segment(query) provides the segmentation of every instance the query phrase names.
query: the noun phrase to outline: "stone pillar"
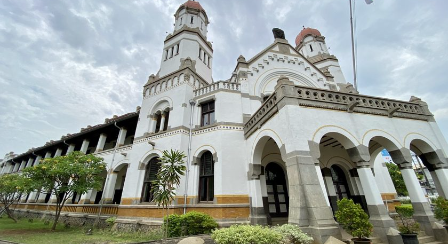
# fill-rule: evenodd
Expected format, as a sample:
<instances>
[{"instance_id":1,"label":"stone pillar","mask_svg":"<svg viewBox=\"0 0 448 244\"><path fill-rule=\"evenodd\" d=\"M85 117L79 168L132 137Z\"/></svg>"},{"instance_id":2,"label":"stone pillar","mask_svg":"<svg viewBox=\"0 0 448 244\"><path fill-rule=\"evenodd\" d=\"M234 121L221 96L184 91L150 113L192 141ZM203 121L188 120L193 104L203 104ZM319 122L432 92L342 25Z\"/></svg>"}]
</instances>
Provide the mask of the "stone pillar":
<instances>
[{"instance_id":1,"label":"stone pillar","mask_svg":"<svg viewBox=\"0 0 448 244\"><path fill-rule=\"evenodd\" d=\"M263 197L261 187L260 176L262 173L262 166L259 164L250 164L249 166L248 179L249 177L250 199L250 220L251 224L267 225L269 221L264 207L263 201Z\"/></svg>"},{"instance_id":2,"label":"stone pillar","mask_svg":"<svg viewBox=\"0 0 448 244\"><path fill-rule=\"evenodd\" d=\"M326 185L327 195L330 206L331 207L333 211L337 210L337 200L336 192L334 188L334 185L332 177L330 168L323 168L322 171L324 182Z\"/></svg>"},{"instance_id":3,"label":"stone pillar","mask_svg":"<svg viewBox=\"0 0 448 244\"><path fill-rule=\"evenodd\" d=\"M160 130L158 131L164 131L165 130L164 126L165 122L165 113L162 113L161 116Z\"/></svg>"},{"instance_id":4,"label":"stone pillar","mask_svg":"<svg viewBox=\"0 0 448 244\"><path fill-rule=\"evenodd\" d=\"M84 139L82 143L80 151L84 153L85 154L86 154L89 146L90 141L88 139Z\"/></svg>"},{"instance_id":5,"label":"stone pillar","mask_svg":"<svg viewBox=\"0 0 448 244\"><path fill-rule=\"evenodd\" d=\"M429 202L426 199L419 182L417 176L416 176L411 163L403 163L399 165L400 169L402 175L407 189L411 200L414 211L414 219L420 224L420 228L425 231L426 235L434 235L432 227L432 223L435 222L434 216Z\"/></svg>"},{"instance_id":6,"label":"stone pillar","mask_svg":"<svg viewBox=\"0 0 448 244\"><path fill-rule=\"evenodd\" d=\"M448 169L446 168L438 168L440 169L435 169L434 174L440 186L439 185L439 189L437 189L440 196L442 196L446 199L448 199ZM433 178L434 180L434 177Z\"/></svg>"},{"instance_id":7,"label":"stone pillar","mask_svg":"<svg viewBox=\"0 0 448 244\"><path fill-rule=\"evenodd\" d=\"M44 157L45 158L50 158L52 154L51 152L47 151Z\"/></svg>"},{"instance_id":8,"label":"stone pillar","mask_svg":"<svg viewBox=\"0 0 448 244\"><path fill-rule=\"evenodd\" d=\"M387 233L390 227L396 228L394 220L391 219L387 210L383 203L381 195L372 172L371 168L368 166L369 162L364 162L364 164L362 163L358 163L358 167L357 169L362 188L365 195L367 206L369 213L370 217L369 221L371 222L374 227L374 231L379 237L383 242L387 242Z\"/></svg>"},{"instance_id":9,"label":"stone pillar","mask_svg":"<svg viewBox=\"0 0 448 244\"><path fill-rule=\"evenodd\" d=\"M39 165L42 158L42 156L38 155L35 160L33 165L35 166Z\"/></svg>"},{"instance_id":10,"label":"stone pillar","mask_svg":"<svg viewBox=\"0 0 448 244\"><path fill-rule=\"evenodd\" d=\"M30 158L29 158L26 164L25 169L27 167L31 167L33 164L35 160L36 159Z\"/></svg>"},{"instance_id":11,"label":"stone pillar","mask_svg":"<svg viewBox=\"0 0 448 244\"><path fill-rule=\"evenodd\" d=\"M79 202L77 203L80 204L89 204L92 202L90 201L92 194L93 190L88 190L87 192L82 195Z\"/></svg>"},{"instance_id":12,"label":"stone pillar","mask_svg":"<svg viewBox=\"0 0 448 244\"><path fill-rule=\"evenodd\" d=\"M55 153L54 157L57 157L62 155L62 149L61 148L57 148L56 152Z\"/></svg>"},{"instance_id":13,"label":"stone pillar","mask_svg":"<svg viewBox=\"0 0 448 244\"><path fill-rule=\"evenodd\" d=\"M18 170L21 171L24 167L25 169L25 167L27 163L27 161L23 160L22 161Z\"/></svg>"},{"instance_id":14,"label":"stone pillar","mask_svg":"<svg viewBox=\"0 0 448 244\"><path fill-rule=\"evenodd\" d=\"M319 163L318 159L312 157L310 151L294 151L286 155L286 161L289 189L289 213L288 222L299 225L303 231L312 235L316 243L323 243L331 236L341 239L341 235L338 224L334 220L333 214L325 199L326 198L321 186L316 168Z\"/></svg>"},{"instance_id":15,"label":"stone pillar","mask_svg":"<svg viewBox=\"0 0 448 244\"><path fill-rule=\"evenodd\" d=\"M116 144L116 147L119 147L124 145L126 137L127 131L127 129L123 127L120 128L122 129L120 129Z\"/></svg>"},{"instance_id":16,"label":"stone pillar","mask_svg":"<svg viewBox=\"0 0 448 244\"><path fill-rule=\"evenodd\" d=\"M150 133L154 133L156 128L157 120L157 119L156 115L151 115L150 118L149 131Z\"/></svg>"},{"instance_id":17,"label":"stone pillar","mask_svg":"<svg viewBox=\"0 0 448 244\"><path fill-rule=\"evenodd\" d=\"M113 200L113 198L115 191L115 186L117 178L118 172L114 172L114 171L108 175L107 184L105 191L103 194L103 200L105 204L111 204Z\"/></svg>"},{"instance_id":18,"label":"stone pillar","mask_svg":"<svg viewBox=\"0 0 448 244\"><path fill-rule=\"evenodd\" d=\"M104 150L104 146L107 138L107 134L103 133L101 133L99 137L99 138L95 152L99 152Z\"/></svg>"},{"instance_id":19,"label":"stone pillar","mask_svg":"<svg viewBox=\"0 0 448 244\"><path fill-rule=\"evenodd\" d=\"M68 147L66 154L66 155L74 151L75 149L75 144L70 144Z\"/></svg>"},{"instance_id":20,"label":"stone pillar","mask_svg":"<svg viewBox=\"0 0 448 244\"><path fill-rule=\"evenodd\" d=\"M21 164L19 163L15 163L13 170L13 172L17 172L18 171Z\"/></svg>"}]
</instances>

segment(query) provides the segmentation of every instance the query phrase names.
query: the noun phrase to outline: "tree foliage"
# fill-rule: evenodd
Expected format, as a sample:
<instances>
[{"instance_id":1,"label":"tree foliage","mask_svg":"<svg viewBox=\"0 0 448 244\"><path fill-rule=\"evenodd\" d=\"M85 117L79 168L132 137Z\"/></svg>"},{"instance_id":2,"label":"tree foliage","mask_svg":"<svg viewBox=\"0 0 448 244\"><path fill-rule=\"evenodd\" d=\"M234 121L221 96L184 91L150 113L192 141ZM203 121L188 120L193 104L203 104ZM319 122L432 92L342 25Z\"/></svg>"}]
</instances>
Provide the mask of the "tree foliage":
<instances>
[{"instance_id":1,"label":"tree foliage","mask_svg":"<svg viewBox=\"0 0 448 244\"><path fill-rule=\"evenodd\" d=\"M166 150L162 152L162 156L159 163L160 167L156 180L152 182L152 186L151 191L153 195L153 201L168 211L168 207L175 198L176 193L175 191L175 187L180 184L180 177L184 175L186 168L184 160L185 156L184 152L179 151L170 149L170 151ZM166 228L165 235L166 237L168 228ZM166 222L165 226L170 226ZM167 221L168 222L168 218L166 218Z\"/></svg>"},{"instance_id":2,"label":"tree foliage","mask_svg":"<svg viewBox=\"0 0 448 244\"><path fill-rule=\"evenodd\" d=\"M401 221L402 222L397 225L399 225L398 227L399 231L403 234L411 234L418 233L419 229L419 225L413 218L414 211L412 206L402 205L400 206L396 206L395 209Z\"/></svg>"},{"instance_id":3,"label":"tree foliage","mask_svg":"<svg viewBox=\"0 0 448 244\"><path fill-rule=\"evenodd\" d=\"M373 229L373 225L369 221L369 217L362 208L359 204L355 204L352 199L348 199L344 198L344 199L338 201L337 203L338 209L335 214L337 222L341 224L346 231L353 236L359 238L368 238L371 234Z\"/></svg>"},{"instance_id":4,"label":"tree foliage","mask_svg":"<svg viewBox=\"0 0 448 244\"><path fill-rule=\"evenodd\" d=\"M67 155L44 159L41 163L32 167L25 168L23 171L24 175L31 180L33 184L33 188L37 190L44 189L56 196L55 220L51 230L55 230L61 211L68 199L72 197L75 192L78 194L83 194L92 189L100 189L102 185L103 179L99 174L107 167L101 158L90 154L86 155L78 151L76 152L72 152Z\"/></svg>"},{"instance_id":5,"label":"tree foliage","mask_svg":"<svg viewBox=\"0 0 448 244\"><path fill-rule=\"evenodd\" d=\"M408 192L402 175L397 165L393 163L386 163L386 165L387 167L393 183L398 195L403 196L408 196Z\"/></svg>"},{"instance_id":6,"label":"tree foliage","mask_svg":"<svg viewBox=\"0 0 448 244\"><path fill-rule=\"evenodd\" d=\"M9 218L11 218L15 223L18 220L14 216L10 208L12 204L19 201L24 194L28 194L32 189L31 180L22 176L18 174L5 174L0 176L0 202L3 206L3 211L5 211ZM0 213L1 215L1 210Z\"/></svg>"},{"instance_id":7,"label":"tree foliage","mask_svg":"<svg viewBox=\"0 0 448 244\"><path fill-rule=\"evenodd\" d=\"M444 221L445 225L448 225L448 200L444 199L444 198L439 196L434 202L435 204L434 211L434 215L436 219Z\"/></svg>"}]
</instances>

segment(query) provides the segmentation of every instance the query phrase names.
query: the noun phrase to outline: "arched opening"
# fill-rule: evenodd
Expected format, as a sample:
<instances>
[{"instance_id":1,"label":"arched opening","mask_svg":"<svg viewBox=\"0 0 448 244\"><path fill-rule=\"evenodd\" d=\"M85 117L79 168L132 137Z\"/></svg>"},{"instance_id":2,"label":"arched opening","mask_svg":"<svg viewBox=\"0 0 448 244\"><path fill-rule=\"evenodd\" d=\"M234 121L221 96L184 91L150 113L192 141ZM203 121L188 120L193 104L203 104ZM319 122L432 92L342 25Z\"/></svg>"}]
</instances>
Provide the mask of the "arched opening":
<instances>
[{"instance_id":1,"label":"arched opening","mask_svg":"<svg viewBox=\"0 0 448 244\"><path fill-rule=\"evenodd\" d=\"M360 204L363 209L368 213L366 200L357 171L355 163L353 163L347 151L347 147L353 148L354 144L347 138L343 135L335 132L331 132L322 136L322 137L319 143L320 156L319 160L324 184L328 199L328 202L333 212L337 211L337 201L343 198L351 199L356 203Z\"/></svg>"},{"instance_id":2,"label":"arched opening","mask_svg":"<svg viewBox=\"0 0 448 244\"><path fill-rule=\"evenodd\" d=\"M214 165L212 152L208 151L204 153L203 153L200 159L199 180L199 201L202 202L213 202L214 196Z\"/></svg>"},{"instance_id":3,"label":"arched opening","mask_svg":"<svg viewBox=\"0 0 448 244\"><path fill-rule=\"evenodd\" d=\"M266 183L266 187L268 199L269 213L271 217L287 217L288 215L289 203L289 199L285 174L282 168L278 164L271 162L266 167L265 171Z\"/></svg>"},{"instance_id":4,"label":"arched opening","mask_svg":"<svg viewBox=\"0 0 448 244\"><path fill-rule=\"evenodd\" d=\"M152 181L156 180L157 178L157 174L160 168L160 164L159 163L160 161L158 157L154 157L148 162L145 169L145 173L143 185L142 189L141 202L151 202L153 199L153 194L151 193Z\"/></svg>"},{"instance_id":5,"label":"arched opening","mask_svg":"<svg viewBox=\"0 0 448 244\"><path fill-rule=\"evenodd\" d=\"M112 204L120 204L122 195L128 167L128 165L126 164L119 169L120 170L113 172L116 173L116 177L113 192L114 196L113 194Z\"/></svg>"}]
</instances>

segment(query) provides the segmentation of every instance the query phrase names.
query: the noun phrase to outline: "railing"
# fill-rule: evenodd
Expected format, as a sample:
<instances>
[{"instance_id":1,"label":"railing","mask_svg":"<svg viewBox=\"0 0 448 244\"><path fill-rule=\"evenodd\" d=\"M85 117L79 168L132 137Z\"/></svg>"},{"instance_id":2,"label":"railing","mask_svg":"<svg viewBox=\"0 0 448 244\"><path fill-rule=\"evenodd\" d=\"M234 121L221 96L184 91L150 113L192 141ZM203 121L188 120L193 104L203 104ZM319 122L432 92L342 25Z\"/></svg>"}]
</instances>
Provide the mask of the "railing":
<instances>
[{"instance_id":1,"label":"railing","mask_svg":"<svg viewBox=\"0 0 448 244\"><path fill-rule=\"evenodd\" d=\"M213 83L207 86L202 87L195 90L194 91L194 96L198 96L206 94L211 92L216 91L221 89L226 90L240 91L240 84L238 83L225 81L221 81L219 82Z\"/></svg>"},{"instance_id":2,"label":"railing","mask_svg":"<svg viewBox=\"0 0 448 244\"><path fill-rule=\"evenodd\" d=\"M292 103L300 106L321 108L335 110L346 111L350 113L363 113L382 116L395 117L411 119L428 121L432 119L432 115L428 109L426 103L419 100L415 102L409 102L375 97L357 94L352 94L315 88L289 85L285 84L278 88L262 105L251 117L244 127L245 138L249 137L253 132L257 130L279 110L277 104L284 98L295 99L299 101Z\"/></svg>"}]
</instances>

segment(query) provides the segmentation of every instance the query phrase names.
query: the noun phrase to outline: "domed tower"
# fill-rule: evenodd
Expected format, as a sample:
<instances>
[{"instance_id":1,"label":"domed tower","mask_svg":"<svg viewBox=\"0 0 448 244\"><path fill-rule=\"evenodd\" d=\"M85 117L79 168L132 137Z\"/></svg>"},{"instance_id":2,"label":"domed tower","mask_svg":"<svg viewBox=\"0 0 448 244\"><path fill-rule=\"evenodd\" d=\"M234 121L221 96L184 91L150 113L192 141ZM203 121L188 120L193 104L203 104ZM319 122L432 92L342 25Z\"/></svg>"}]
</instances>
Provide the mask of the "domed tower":
<instances>
[{"instance_id":1,"label":"domed tower","mask_svg":"<svg viewBox=\"0 0 448 244\"><path fill-rule=\"evenodd\" d=\"M207 81L211 83L212 81L212 63L213 53L212 44L207 41L207 29L209 22L207 14L199 2L189 0L180 6L174 14L175 20L173 33L168 34L165 40L160 70L157 76L162 77L176 71L183 66L183 62L189 58L191 59L193 67L198 74Z\"/></svg>"},{"instance_id":2,"label":"domed tower","mask_svg":"<svg viewBox=\"0 0 448 244\"><path fill-rule=\"evenodd\" d=\"M335 56L330 54L325 42L325 37L320 34L319 30L311 28L303 28L297 36L295 40L296 48L294 48L312 63L324 72L329 72L333 76L336 83L346 83L346 81L339 64L338 60Z\"/></svg>"}]
</instances>

